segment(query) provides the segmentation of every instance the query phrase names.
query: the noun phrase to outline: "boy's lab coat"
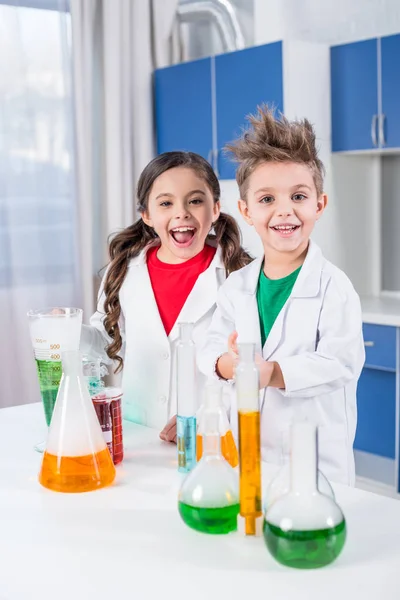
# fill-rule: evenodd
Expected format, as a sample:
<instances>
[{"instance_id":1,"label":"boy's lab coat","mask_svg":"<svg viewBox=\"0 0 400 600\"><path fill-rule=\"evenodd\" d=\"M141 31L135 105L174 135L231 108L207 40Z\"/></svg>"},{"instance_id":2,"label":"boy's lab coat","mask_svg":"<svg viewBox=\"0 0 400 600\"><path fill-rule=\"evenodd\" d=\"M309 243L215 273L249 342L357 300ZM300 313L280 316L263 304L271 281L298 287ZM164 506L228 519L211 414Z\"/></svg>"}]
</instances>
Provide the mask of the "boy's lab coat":
<instances>
[{"instance_id":1,"label":"boy's lab coat","mask_svg":"<svg viewBox=\"0 0 400 600\"><path fill-rule=\"evenodd\" d=\"M206 332L216 306L217 290L227 277L220 249L218 249L208 269L200 275L187 299L169 336L165 332L154 296L146 262L146 248L141 254L131 260L119 295L121 307L120 329L124 343L121 354L124 359L122 383L124 395L124 413L126 417L140 424L162 429L171 417L177 413L175 351L175 346L179 338L179 322L194 322L193 340L197 347L204 342ZM110 341L103 327L104 309L103 283L100 289L97 311L90 319L90 326L83 326L81 341L81 351L93 356L100 356L107 361L105 349ZM202 389L205 382L204 376L198 372L198 389Z\"/></svg>"},{"instance_id":2,"label":"boy's lab coat","mask_svg":"<svg viewBox=\"0 0 400 600\"><path fill-rule=\"evenodd\" d=\"M238 333L238 342L255 342L257 351L265 360L276 361L280 365L286 386L285 390L268 387L260 391L262 460L278 464L288 456L290 449L290 424L297 420L307 419L318 424L319 467L328 478L354 485L355 474L353 448L357 419L356 396L357 383L365 358L362 330L362 318L359 298L346 275L324 258L318 246L310 241L308 254L289 298L278 316L262 350L256 292L262 259L258 259L229 277L218 293L217 304L205 345L199 355L199 367L208 377L213 375L216 358L226 351L228 335L235 329ZM232 415L236 415L236 407L232 406ZM232 394L233 404L236 397Z\"/></svg>"}]
</instances>

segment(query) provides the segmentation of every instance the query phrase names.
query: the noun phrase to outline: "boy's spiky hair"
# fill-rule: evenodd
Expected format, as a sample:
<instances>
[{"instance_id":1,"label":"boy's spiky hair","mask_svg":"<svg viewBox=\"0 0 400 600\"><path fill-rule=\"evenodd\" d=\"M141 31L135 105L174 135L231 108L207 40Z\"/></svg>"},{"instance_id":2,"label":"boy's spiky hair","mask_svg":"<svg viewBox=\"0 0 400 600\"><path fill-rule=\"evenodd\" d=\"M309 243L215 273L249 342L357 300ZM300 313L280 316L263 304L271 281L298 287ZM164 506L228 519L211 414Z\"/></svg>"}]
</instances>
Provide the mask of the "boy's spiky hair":
<instances>
[{"instance_id":1,"label":"boy's spiky hair","mask_svg":"<svg viewBox=\"0 0 400 600\"><path fill-rule=\"evenodd\" d=\"M236 180L239 187L241 198L245 201L248 188L249 177L256 167L263 162L294 162L307 165L311 169L318 196L323 192L323 185L324 167L322 162L319 158L316 146L315 134L312 124L306 119L295 121L290 121L281 114L277 119L274 110L265 105L258 106L258 115L249 115L247 118L250 124L249 128L245 130L242 136L225 147L227 151L233 154L234 158L239 164L236 173Z\"/></svg>"}]
</instances>

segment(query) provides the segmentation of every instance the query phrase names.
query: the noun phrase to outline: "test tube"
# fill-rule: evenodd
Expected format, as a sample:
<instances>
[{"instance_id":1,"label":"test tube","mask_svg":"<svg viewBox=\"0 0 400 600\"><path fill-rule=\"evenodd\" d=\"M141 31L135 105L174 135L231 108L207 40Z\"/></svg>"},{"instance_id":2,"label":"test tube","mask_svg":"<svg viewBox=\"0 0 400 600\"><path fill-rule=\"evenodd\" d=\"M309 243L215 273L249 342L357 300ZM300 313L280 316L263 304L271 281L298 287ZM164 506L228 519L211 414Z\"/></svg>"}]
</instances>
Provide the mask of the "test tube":
<instances>
[{"instance_id":1,"label":"test tube","mask_svg":"<svg viewBox=\"0 0 400 600\"><path fill-rule=\"evenodd\" d=\"M254 360L255 352L255 344L245 343L238 344L239 354L239 361L235 374L238 411L239 443L239 468L240 476L239 483L240 511L238 517L238 532L247 535L262 535L262 521L261 474L260 429L259 393L259 372Z\"/></svg>"},{"instance_id":2,"label":"test tube","mask_svg":"<svg viewBox=\"0 0 400 600\"><path fill-rule=\"evenodd\" d=\"M178 471L186 473L190 471L196 464L196 421L197 399L196 370L195 347L192 337L193 324L189 323L180 323L180 338L177 344L177 437L178 459Z\"/></svg>"}]
</instances>

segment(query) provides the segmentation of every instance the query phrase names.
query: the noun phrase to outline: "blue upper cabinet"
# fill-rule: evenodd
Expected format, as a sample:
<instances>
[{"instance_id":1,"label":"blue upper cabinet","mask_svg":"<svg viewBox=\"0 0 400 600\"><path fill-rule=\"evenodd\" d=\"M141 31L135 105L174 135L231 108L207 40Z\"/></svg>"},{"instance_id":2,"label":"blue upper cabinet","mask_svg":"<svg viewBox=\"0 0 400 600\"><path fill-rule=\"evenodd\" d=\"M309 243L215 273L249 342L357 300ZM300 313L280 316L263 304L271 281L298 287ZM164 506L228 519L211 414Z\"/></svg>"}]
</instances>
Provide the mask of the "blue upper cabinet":
<instances>
[{"instance_id":1,"label":"blue upper cabinet","mask_svg":"<svg viewBox=\"0 0 400 600\"><path fill-rule=\"evenodd\" d=\"M283 75L282 42L277 42L271 44L249 48L241 51L220 55L215 58L216 106L217 144L218 151L217 164L220 179L233 179L235 175L235 166L230 157L223 152L224 145L237 137L246 123L245 117L250 113L256 113L257 106L266 103L274 106L283 113Z\"/></svg>"},{"instance_id":2,"label":"blue upper cabinet","mask_svg":"<svg viewBox=\"0 0 400 600\"><path fill-rule=\"evenodd\" d=\"M157 153L176 150L194 151L209 160L213 146L212 119L211 64L211 59L207 58L162 69L155 70L155 101L157 132Z\"/></svg>"},{"instance_id":3,"label":"blue upper cabinet","mask_svg":"<svg viewBox=\"0 0 400 600\"><path fill-rule=\"evenodd\" d=\"M377 39L331 47L331 99L332 121L332 151L370 150L378 145L378 64Z\"/></svg>"},{"instance_id":4,"label":"blue upper cabinet","mask_svg":"<svg viewBox=\"0 0 400 600\"><path fill-rule=\"evenodd\" d=\"M380 124L380 135L382 147L396 148L400 148L400 35L385 37L380 40L381 46L382 84L382 112Z\"/></svg>"}]
</instances>

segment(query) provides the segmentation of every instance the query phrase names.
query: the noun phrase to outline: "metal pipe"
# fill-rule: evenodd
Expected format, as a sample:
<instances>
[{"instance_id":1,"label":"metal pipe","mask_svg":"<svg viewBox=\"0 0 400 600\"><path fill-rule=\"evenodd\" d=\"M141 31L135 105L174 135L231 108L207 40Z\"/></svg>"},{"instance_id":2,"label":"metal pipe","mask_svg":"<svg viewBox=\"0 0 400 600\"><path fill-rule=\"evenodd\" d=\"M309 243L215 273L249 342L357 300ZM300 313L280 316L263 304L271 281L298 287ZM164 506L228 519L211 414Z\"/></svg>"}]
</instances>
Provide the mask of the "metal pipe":
<instances>
[{"instance_id":1,"label":"metal pipe","mask_svg":"<svg viewBox=\"0 0 400 600\"><path fill-rule=\"evenodd\" d=\"M246 46L243 34L234 9L229 0L205 0L194 2L183 2L178 5L177 16L181 23L207 19L215 23L220 33L224 51L227 52L242 49Z\"/></svg>"}]
</instances>

